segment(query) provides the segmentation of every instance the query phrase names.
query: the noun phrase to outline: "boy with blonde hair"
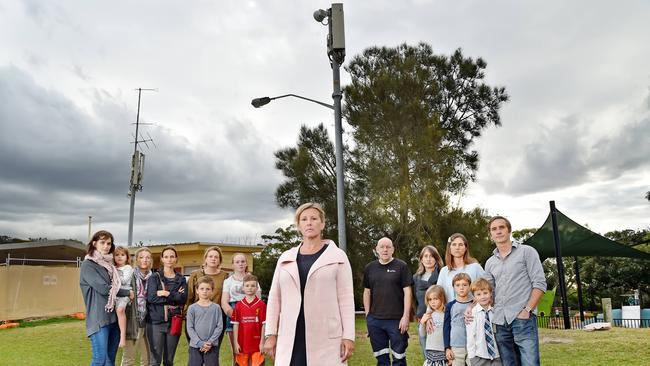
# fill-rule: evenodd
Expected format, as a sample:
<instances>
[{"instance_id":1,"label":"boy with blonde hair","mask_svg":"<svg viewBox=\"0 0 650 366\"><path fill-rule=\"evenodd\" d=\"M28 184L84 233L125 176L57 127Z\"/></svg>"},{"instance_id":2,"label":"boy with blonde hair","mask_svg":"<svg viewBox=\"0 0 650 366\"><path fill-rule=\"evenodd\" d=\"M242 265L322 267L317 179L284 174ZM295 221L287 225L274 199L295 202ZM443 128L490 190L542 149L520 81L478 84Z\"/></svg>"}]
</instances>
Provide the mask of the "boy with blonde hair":
<instances>
[{"instance_id":1,"label":"boy with blonde hair","mask_svg":"<svg viewBox=\"0 0 650 366\"><path fill-rule=\"evenodd\" d=\"M471 290L478 305L473 307L472 311L473 319L467 326L467 356L470 361L472 366L502 366L497 346L494 329L491 320L493 316L492 303L493 305L492 290L492 286L488 281L482 278L479 278L471 284Z\"/></svg>"},{"instance_id":2,"label":"boy with blonde hair","mask_svg":"<svg viewBox=\"0 0 650 366\"><path fill-rule=\"evenodd\" d=\"M453 277L452 282L455 294L455 299L447 304L445 311L443 334L446 357L452 366L458 366L471 365L467 356L466 341L466 328L464 318L464 313L466 309L472 302L470 291L471 277L465 273L458 273Z\"/></svg>"}]
</instances>

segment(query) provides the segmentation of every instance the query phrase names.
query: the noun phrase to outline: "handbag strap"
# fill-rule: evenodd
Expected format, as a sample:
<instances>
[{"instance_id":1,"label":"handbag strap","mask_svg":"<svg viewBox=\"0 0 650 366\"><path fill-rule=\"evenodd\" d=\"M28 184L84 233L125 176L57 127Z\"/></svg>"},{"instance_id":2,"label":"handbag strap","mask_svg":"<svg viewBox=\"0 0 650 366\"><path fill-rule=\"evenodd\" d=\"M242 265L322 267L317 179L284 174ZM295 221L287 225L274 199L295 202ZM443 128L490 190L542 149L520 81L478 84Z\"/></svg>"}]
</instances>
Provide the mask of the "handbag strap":
<instances>
[{"instance_id":1,"label":"handbag strap","mask_svg":"<svg viewBox=\"0 0 650 366\"><path fill-rule=\"evenodd\" d=\"M160 272L156 272L156 273L158 276L159 280L161 284L162 290L165 290L165 285L163 281L161 275L160 277Z\"/></svg>"},{"instance_id":2,"label":"handbag strap","mask_svg":"<svg viewBox=\"0 0 650 366\"><path fill-rule=\"evenodd\" d=\"M169 306L165 304L164 306L163 304L164 316L164 321L167 322L169 321L168 316L169 310ZM165 290L165 285L163 281L161 275L160 277L160 272L156 272L158 276L159 280L161 284L162 290Z\"/></svg>"}]
</instances>

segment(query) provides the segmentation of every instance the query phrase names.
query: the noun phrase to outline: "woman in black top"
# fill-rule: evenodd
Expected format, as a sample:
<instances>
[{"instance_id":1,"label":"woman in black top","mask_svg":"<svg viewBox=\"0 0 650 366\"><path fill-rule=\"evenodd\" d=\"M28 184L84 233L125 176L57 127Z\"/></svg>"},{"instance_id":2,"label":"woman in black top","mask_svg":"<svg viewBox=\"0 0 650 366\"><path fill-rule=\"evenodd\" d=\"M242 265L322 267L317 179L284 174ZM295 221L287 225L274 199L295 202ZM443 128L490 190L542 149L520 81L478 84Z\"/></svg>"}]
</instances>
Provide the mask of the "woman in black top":
<instances>
[{"instance_id":1,"label":"woman in black top","mask_svg":"<svg viewBox=\"0 0 650 366\"><path fill-rule=\"evenodd\" d=\"M176 349L181 335L170 335L170 328L173 315L181 314L187 299L187 285L184 276L174 271L177 260L177 253L173 246L167 246L161 253L161 262L163 267L147 279L147 303L146 330L150 348L150 365L161 365L164 359L165 366L172 366Z\"/></svg>"}]
</instances>

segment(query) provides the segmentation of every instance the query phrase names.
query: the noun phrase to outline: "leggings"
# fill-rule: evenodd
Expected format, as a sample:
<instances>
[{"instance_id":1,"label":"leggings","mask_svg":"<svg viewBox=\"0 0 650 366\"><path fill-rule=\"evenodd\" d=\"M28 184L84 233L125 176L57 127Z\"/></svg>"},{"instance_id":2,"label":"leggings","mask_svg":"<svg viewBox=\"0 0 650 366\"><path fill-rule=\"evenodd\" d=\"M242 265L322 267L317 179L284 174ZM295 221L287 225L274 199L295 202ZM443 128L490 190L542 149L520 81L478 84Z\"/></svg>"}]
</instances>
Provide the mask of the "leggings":
<instances>
[{"instance_id":1,"label":"leggings","mask_svg":"<svg viewBox=\"0 0 650 366\"><path fill-rule=\"evenodd\" d=\"M146 326L147 338L149 342L150 352L150 366L160 366L164 360L164 366L173 366L174 357L180 336L174 336L169 334L170 323L155 324L147 323Z\"/></svg>"}]
</instances>

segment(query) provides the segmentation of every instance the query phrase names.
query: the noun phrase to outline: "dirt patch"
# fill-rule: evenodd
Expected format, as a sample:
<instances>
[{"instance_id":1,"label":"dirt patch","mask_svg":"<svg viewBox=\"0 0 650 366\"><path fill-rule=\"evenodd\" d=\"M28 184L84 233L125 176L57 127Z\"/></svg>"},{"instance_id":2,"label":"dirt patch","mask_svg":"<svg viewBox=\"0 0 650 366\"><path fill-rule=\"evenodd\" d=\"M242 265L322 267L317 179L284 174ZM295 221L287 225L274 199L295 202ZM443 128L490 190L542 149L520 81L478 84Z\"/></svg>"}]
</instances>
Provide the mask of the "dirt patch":
<instances>
[{"instance_id":1,"label":"dirt patch","mask_svg":"<svg viewBox=\"0 0 650 366\"><path fill-rule=\"evenodd\" d=\"M568 344L576 342L574 340L570 338L550 337L545 336L540 338L540 344Z\"/></svg>"}]
</instances>

